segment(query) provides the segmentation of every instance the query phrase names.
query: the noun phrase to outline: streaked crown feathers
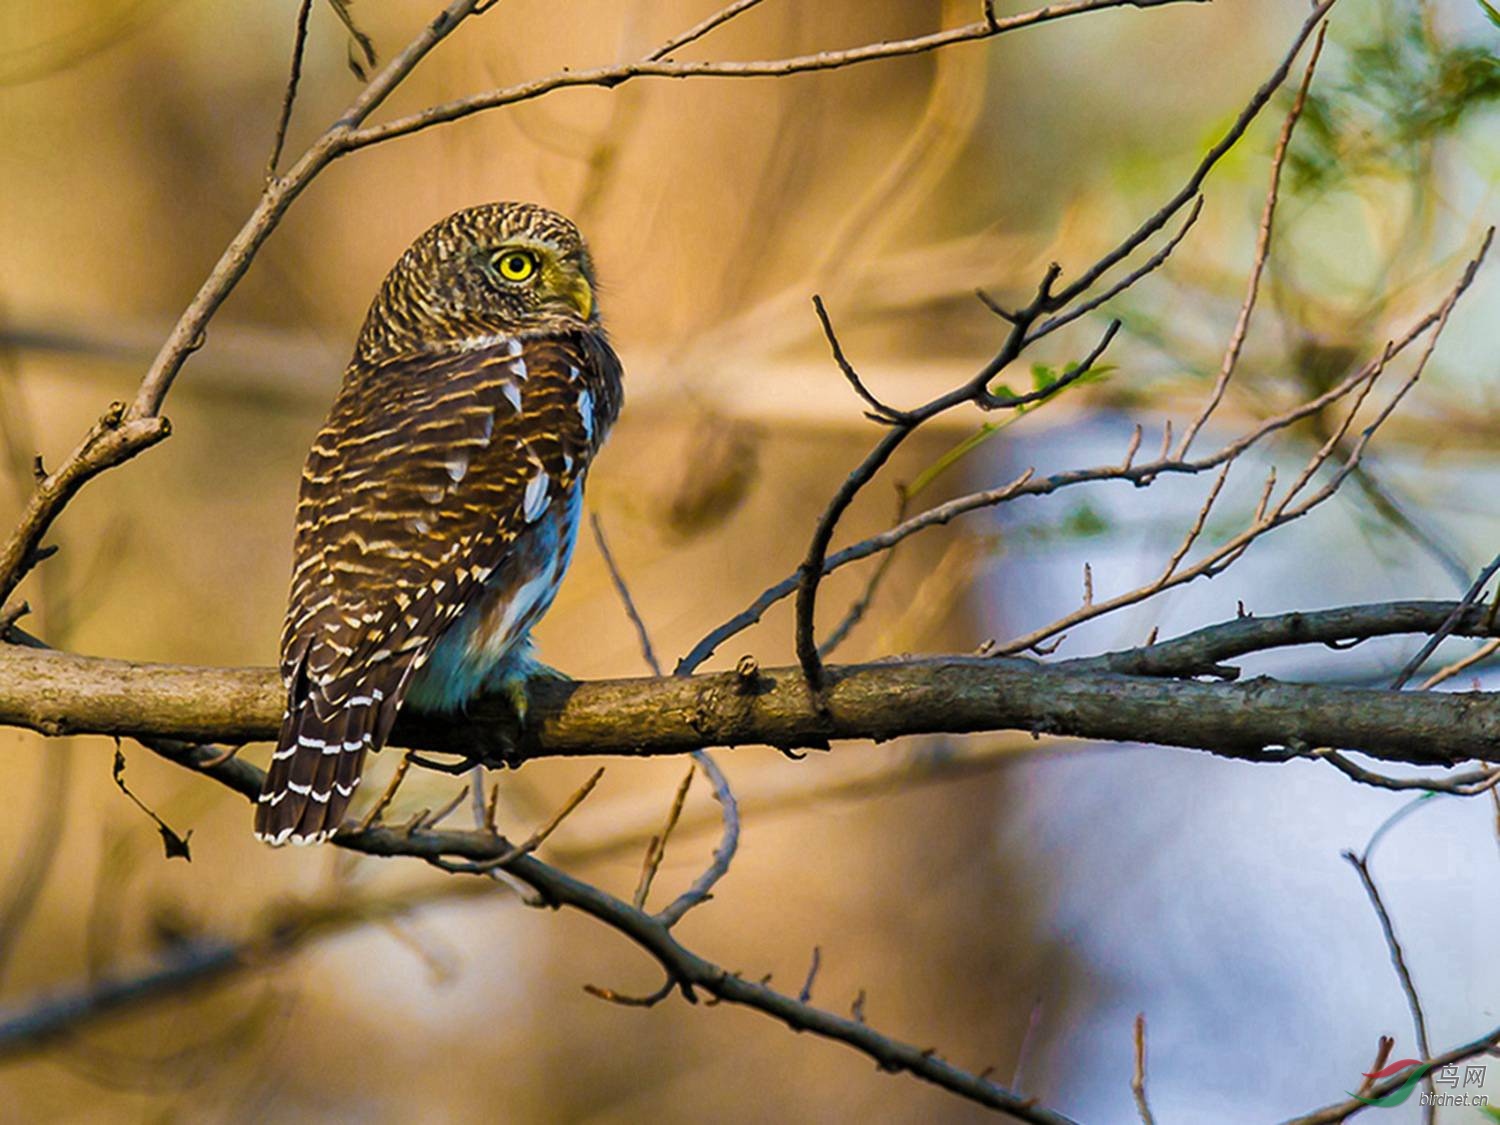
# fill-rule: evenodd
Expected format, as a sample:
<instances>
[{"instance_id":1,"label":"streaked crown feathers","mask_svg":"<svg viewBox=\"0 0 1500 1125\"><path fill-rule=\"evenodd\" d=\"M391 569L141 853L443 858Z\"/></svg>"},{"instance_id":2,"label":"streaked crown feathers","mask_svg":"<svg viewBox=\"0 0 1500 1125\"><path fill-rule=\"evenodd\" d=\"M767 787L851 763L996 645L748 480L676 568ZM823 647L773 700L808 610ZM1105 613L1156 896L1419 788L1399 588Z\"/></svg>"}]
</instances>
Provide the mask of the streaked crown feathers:
<instances>
[{"instance_id":1,"label":"streaked crown feathers","mask_svg":"<svg viewBox=\"0 0 1500 1125\"><path fill-rule=\"evenodd\" d=\"M355 352L355 362L375 364L392 358L453 347L487 336L563 332L599 323L593 296L593 263L581 234L569 218L535 204L503 201L456 212L428 229L409 246L387 275L367 315ZM502 273L500 263L507 252L527 255L535 261L535 272L518 281Z\"/></svg>"}]
</instances>

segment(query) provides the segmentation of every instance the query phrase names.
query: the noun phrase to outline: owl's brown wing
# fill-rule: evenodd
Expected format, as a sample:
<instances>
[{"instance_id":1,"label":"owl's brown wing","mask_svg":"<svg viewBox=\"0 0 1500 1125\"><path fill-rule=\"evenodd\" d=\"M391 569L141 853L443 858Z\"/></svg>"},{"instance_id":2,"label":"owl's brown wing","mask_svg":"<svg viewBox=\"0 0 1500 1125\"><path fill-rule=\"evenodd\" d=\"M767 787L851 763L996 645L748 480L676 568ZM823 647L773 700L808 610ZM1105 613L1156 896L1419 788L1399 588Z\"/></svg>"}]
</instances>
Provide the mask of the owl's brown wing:
<instances>
[{"instance_id":1,"label":"owl's brown wing","mask_svg":"<svg viewBox=\"0 0 1500 1125\"><path fill-rule=\"evenodd\" d=\"M410 681L444 630L483 593L485 581L504 561L520 536L579 482L619 408L620 365L602 335L496 339L462 351L402 358L371 367L352 365L304 470L298 514L291 596L281 642L281 669L288 693L286 714L257 811L256 834L274 843L320 841L339 826L359 779L366 751L385 744Z\"/></svg>"}]
</instances>

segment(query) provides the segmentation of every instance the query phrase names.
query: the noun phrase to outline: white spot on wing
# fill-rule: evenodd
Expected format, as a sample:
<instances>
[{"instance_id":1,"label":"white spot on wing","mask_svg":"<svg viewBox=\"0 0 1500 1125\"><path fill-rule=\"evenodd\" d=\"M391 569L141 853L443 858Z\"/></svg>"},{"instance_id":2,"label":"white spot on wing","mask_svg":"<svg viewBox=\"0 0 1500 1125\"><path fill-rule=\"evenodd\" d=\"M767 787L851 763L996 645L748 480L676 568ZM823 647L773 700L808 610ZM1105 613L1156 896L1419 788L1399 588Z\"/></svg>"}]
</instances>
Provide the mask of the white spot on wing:
<instances>
[{"instance_id":1,"label":"white spot on wing","mask_svg":"<svg viewBox=\"0 0 1500 1125\"><path fill-rule=\"evenodd\" d=\"M521 395L519 389L514 383L508 381L502 384L502 392L515 411L519 412L521 409Z\"/></svg>"},{"instance_id":2,"label":"white spot on wing","mask_svg":"<svg viewBox=\"0 0 1500 1125\"><path fill-rule=\"evenodd\" d=\"M577 408L580 414L585 434L587 440L592 441L594 434L594 421L592 397L587 389L580 391L577 402Z\"/></svg>"},{"instance_id":3,"label":"white spot on wing","mask_svg":"<svg viewBox=\"0 0 1500 1125\"><path fill-rule=\"evenodd\" d=\"M528 482L523 500L523 516L528 523L533 522L541 516L548 506L548 497L547 492L550 481L547 472L539 470Z\"/></svg>"},{"instance_id":4,"label":"white spot on wing","mask_svg":"<svg viewBox=\"0 0 1500 1125\"><path fill-rule=\"evenodd\" d=\"M467 457L461 457L447 462L446 467L450 478L456 483L462 480L467 471L469 463Z\"/></svg>"},{"instance_id":5,"label":"white spot on wing","mask_svg":"<svg viewBox=\"0 0 1500 1125\"><path fill-rule=\"evenodd\" d=\"M518 357L511 362L511 369L518 379L524 382L528 376L528 370L524 359Z\"/></svg>"}]
</instances>

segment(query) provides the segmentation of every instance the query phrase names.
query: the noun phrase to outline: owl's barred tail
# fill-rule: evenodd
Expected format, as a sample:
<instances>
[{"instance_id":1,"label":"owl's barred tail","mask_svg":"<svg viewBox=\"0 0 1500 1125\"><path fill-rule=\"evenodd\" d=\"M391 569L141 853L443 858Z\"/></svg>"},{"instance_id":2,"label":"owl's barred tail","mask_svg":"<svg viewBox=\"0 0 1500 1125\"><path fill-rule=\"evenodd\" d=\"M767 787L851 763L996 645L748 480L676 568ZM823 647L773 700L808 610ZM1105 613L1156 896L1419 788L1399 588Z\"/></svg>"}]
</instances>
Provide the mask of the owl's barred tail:
<instances>
[{"instance_id":1,"label":"owl's barred tail","mask_svg":"<svg viewBox=\"0 0 1500 1125\"><path fill-rule=\"evenodd\" d=\"M382 700L371 696L353 696L333 706L329 715L319 714L320 697L303 699L285 716L271 764L258 801L255 822L256 837L272 845L322 843L340 827L361 777L366 752L383 742L391 724L382 722Z\"/></svg>"}]
</instances>

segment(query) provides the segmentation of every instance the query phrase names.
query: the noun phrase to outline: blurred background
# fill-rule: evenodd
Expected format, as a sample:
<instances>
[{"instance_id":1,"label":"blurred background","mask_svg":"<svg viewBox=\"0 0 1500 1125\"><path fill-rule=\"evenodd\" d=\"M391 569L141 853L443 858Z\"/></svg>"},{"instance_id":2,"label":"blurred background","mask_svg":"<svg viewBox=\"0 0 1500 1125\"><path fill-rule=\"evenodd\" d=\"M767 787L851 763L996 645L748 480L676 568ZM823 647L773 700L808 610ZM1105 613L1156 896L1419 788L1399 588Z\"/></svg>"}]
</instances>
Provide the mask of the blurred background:
<instances>
[{"instance_id":1,"label":"blurred background","mask_svg":"<svg viewBox=\"0 0 1500 1125\"><path fill-rule=\"evenodd\" d=\"M877 435L828 356L808 299L823 294L848 354L883 399L911 405L967 378L999 345L1002 327L972 294L1021 299L1053 258L1075 273L1160 205L1276 63L1307 6L1282 1L1103 12L919 57L776 81L635 82L612 91L570 91L430 131L339 160L296 204L218 316L167 402L173 439L88 486L50 536L62 549L29 580L30 631L76 652L221 665L272 664L284 604L297 477L380 277L412 238L453 209L493 199L532 199L574 215L595 248L607 320L627 368L627 408L589 492L659 651L670 661L796 566L821 504ZM795 992L820 947L816 1002L844 1012L863 989L869 1022L1088 1121L1130 1120L1131 1019L1148 1015L1152 1102L1161 1121L1266 1122L1343 1097L1388 1032L1400 1058L1418 1054L1377 923L1339 850L1359 846L1411 797L1357 786L1321 764L1253 767L1187 752L992 736L847 746L794 763L760 748L720 755L746 806L743 847L719 894L679 930L706 957ZM10 813L0 825L0 1007L154 965L184 941L246 936L302 902L421 901L409 915L360 925L216 987L119 1018L0 1070L5 1121L970 1121L980 1110L748 1011L667 1002L649 1012L601 1003L584 983L644 994L659 982L648 959L599 924L396 862L256 845L244 801L126 744L129 786L192 842L193 862L164 861L157 832L110 780L111 743L1 731ZM155 350L257 198L287 74L295 1L14 0L0 7L0 403L8 521L26 496L34 454L56 465L110 400L130 396ZM1343 0L1287 170L1277 238L1246 358L1204 447L1335 381L1440 299L1496 214L1500 30L1472 0ZM1455 597L1497 549L1499 280L1491 265L1459 308L1427 375L1339 500L1258 546L1230 572L1070 634L1059 655L1080 655L1233 617L1391 598ZM1192 520L1208 480L1030 499L907 542L839 658L961 650L1024 632L1076 607L1087 561L1100 599L1150 579ZM1167 267L1114 304L1125 322L1108 377L1022 418L933 482L923 503L1018 475L1118 460L1136 422L1152 442L1197 412L1241 300L1283 98L1214 174L1201 222ZM1436 798L1386 836L1373 861L1425 1002L1435 1050L1500 1023L1496 804ZM390 115L551 71L638 57L710 12L703 3L509 0L438 48L381 112ZM776 0L683 53L692 58L767 58L921 33L975 19L977 3ZM683 763L611 761L601 786L544 855L627 896ZM597 551L587 540L539 637L545 659L580 678L642 674L644 662ZM317 3L288 151L294 157L357 93L349 30ZM961 411L914 439L845 521L841 543L888 525L897 493L981 424ZM1245 661L1247 672L1380 683L1416 649L1406 641ZM501 778L501 829L523 837L589 775L582 762L539 762ZM1316 423L1289 431L1233 478L1210 538L1231 534L1254 506L1265 465L1297 466L1325 436ZM656 892L674 895L708 860L716 810L700 779ZM434 14L433 0L362 0L349 10L384 59ZM789 603L709 665L791 660ZM404 786L392 819L447 801L461 781L421 774ZM1103 325L1087 319L1027 358L1059 366L1085 352ZM861 593L870 571L854 566L824 586L826 625ZM1380 1120L1417 1121L1415 1101ZM1483 1087L1500 1102L1500 1060Z\"/></svg>"}]
</instances>

